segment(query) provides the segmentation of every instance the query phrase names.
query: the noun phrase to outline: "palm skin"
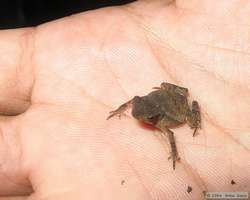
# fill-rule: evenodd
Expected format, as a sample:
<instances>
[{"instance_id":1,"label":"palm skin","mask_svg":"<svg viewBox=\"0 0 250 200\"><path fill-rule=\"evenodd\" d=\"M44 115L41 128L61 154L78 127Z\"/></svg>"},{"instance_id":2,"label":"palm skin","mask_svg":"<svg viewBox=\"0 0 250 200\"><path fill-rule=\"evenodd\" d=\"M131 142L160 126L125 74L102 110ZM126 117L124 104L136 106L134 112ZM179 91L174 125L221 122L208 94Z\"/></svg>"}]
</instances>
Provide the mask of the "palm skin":
<instances>
[{"instance_id":1,"label":"palm skin","mask_svg":"<svg viewBox=\"0 0 250 200\"><path fill-rule=\"evenodd\" d=\"M249 28L244 23L238 24L236 18L242 16L246 10L239 16L235 4L225 3L231 11L226 10L209 14L209 9L204 9L204 5L209 7L212 2L201 5L178 1L174 4L161 1L141 1L121 7L108 8L72 16L31 29L1 32L1 42L5 45L0 62L2 66L13 68L0 77L1 85L8 82L9 76L17 83L10 87L1 87L1 93L6 95L1 101L1 112L9 116L2 116L1 125L3 137L1 151L6 152L2 159L2 172L3 180L0 184L1 195L27 195L33 191L31 195L22 199L144 199L203 199L202 191L232 191L237 190L246 191L250 189L249 133L250 93L250 66L249 51L250 47ZM174 130L181 161L177 163L176 170L172 170L172 162L168 161L169 150L158 131L143 126L129 115L119 118L106 119L110 111L137 95L144 95L164 81L170 82L189 88L189 98L197 100L200 104L202 116L202 127L196 137L192 137L192 131L185 125ZM187 193L187 186L193 187L192 193ZM235 185L231 185L231 180L236 181Z\"/></svg>"}]
</instances>

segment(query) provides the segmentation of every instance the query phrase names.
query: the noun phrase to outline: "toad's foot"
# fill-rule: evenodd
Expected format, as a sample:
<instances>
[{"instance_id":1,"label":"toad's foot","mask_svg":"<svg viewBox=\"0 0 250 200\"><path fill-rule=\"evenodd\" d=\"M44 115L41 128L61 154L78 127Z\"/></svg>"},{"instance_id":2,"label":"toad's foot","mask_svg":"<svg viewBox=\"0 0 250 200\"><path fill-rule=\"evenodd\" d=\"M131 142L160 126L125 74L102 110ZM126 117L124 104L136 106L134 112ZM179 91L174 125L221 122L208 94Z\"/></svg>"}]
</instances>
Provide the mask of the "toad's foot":
<instances>
[{"instance_id":1,"label":"toad's foot","mask_svg":"<svg viewBox=\"0 0 250 200\"><path fill-rule=\"evenodd\" d=\"M171 152L170 153L170 157L169 155L168 160L171 160L172 158L173 162L173 170L175 170L176 161L179 161L180 159L181 158L177 155L175 154L177 153Z\"/></svg>"},{"instance_id":2,"label":"toad's foot","mask_svg":"<svg viewBox=\"0 0 250 200\"><path fill-rule=\"evenodd\" d=\"M188 125L192 128L190 129L194 129L193 135L194 137L197 131L197 129L201 128L201 118L199 105L197 101L193 101L192 103L192 107L187 116L187 121Z\"/></svg>"},{"instance_id":3,"label":"toad's foot","mask_svg":"<svg viewBox=\"0 0 250 200\"><path fill-rule=\"evenodd\" d=\"M198 129L198 127L196 127L195 129L194 127L193 138L195 136ZM199 128L200 128L200 127L199 126Z\"/></svg>"},{"instance_id":4,"label":"toad's foot","mask_svg":"<svg viewBox=\"0 0 250 200\"><path fill-rule=\"evenodd\" d=\"M119 118L121 118L121 117L129 106L131 105L132 101L133 100L131 100L127 102L118 107L116 110L109 112L110 115L107 117L107 120L111 118L116 115L118 115Z\"/></svg>"}]
</instances>

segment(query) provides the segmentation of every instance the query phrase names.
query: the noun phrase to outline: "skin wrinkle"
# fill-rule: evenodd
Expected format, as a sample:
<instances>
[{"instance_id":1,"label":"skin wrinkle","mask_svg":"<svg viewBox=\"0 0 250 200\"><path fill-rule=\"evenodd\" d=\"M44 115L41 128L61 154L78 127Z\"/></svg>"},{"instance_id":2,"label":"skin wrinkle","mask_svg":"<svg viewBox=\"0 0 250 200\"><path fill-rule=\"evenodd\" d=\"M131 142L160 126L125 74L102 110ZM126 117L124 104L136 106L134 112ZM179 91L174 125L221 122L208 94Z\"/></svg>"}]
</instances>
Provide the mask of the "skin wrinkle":
<instances>
[{"instance_id":1,"label":"skin wrinkle","mask_svg":"<svg viewBox=\"0 0 250 200\"><path fill-rule=\"evenodd\" d=\"M127 12L133 15L128 15L132 18L130 19L138 22L137 23L138 27L141 27L144 32L148 32L149 33L153 36L157 38L161 43L162 46L165 47L171 50L177 54L178 55L179 55L189 63L200 67L197 69L200 69L201 71L200 66L201 68L202 66L202 71L215 76L213 77L218 80L222 80L227 84L238 86L241 88L248 89L250 89L250 87L248 87L244 88L241 84L237 84L231 81L229 81L225 79L223 79L223 77L218 74L214 73L216 72L208 71L208 69L203 65L194 63L192 60L190 63L190 60L186 54L176 49L159 36L158 34L153 31L141 22L142 20L135 19L139 17L133 12L128 9L125 10L129 11ZM173 76L169 73L165 72L170 76L170 78L178 84L179 82L173 78ZM159 56L157 56L157 60L159 61L160 60ZM234 52L241 53L241 51L236 51ZM167 67L163 65L165 64L159 66L163 67ZM155 52L153 55L157 55ZM197 44L193 42L191 42L194 44ZM151 44L151 48L152 50L152 46ZM199 45L198 42L197 45ZM218 47L213 47L216 48ZM218 79L219 78L221 79Z\"/></svg>"},{"instance_id":2,"label":"skin wrinkle","mask_svg":"<svg viewBox=\"0 0 250 200\"><path fill-rule=\"evenodd\" d=\"M79 85L77 85L74 81L66 79L67 78L61 77L60 78L64 79L64 80L69 82L78 88L79 90L83 95L83 96L88 98L92 100L98 104L109 109L109 111L112 107L113 109L115 108L110 106L108 105L107 105L103 102L99 100L100 99L94 97L88 93ZM48 105L57 106L61 105L65 106L65 104L63 103L61 104L57 102L58 103L54 103L38 100L40 101L36 100L34 101L33 99L32 104L33 106L38 105ZM128 115L125 116L132 119L132 117Z\"/></svg>"},{"instance_id":3,"label":"skin wrinkle","mask_svg":"<svg viewBox=\"0 0 250 200\"><path fill-rule=\"evenodd\" d=\"M15 185L18 185L16 183L12 181L10 177L8 176L7 175L4 170L3 163L2 165L1 163L0 168L2 172L2 176L7 180ZM8 147L4 149L10 149L10 147L8 143L9 142L6 142L4 131L2 131L2 126L0 126L1 128L1 135L2 141L5 145L5 147Z\"/></svg>"},{"instance_id":4,"label":"skin wrinkle","mask_svg":"<svg viewBox=\"0 0 250 200\"><path fill-rule=\"evenodd\" d=\"M132 19L133 19L134 23L135 21L137 25L140 25L138 26L139 28L141 24L137 22L142 21L144 20L137 20L132 18L133 17L137 18L137 19L141 18L139 19L143 19L146 17L144 16L149 17L151 16L147 15L143 14L143 15L135 11L132 5L133 4L128 4L128 6L124 7L120 7L119 10L120 8L123 12L124 10L128 17L130 17Z\"/></svg>"},{"instance_id":5,"label":"skin wrinkle","mask_svg":"<svg viewBox=\"0 0 250 200\"><path fill-rule=\"evenodd\" d=\"M33 27L32 38L33 36L33 50L31 51L30 58L30 64L32 67L31 66L31 71L33 75L33 83L30 90L30 102L31 100L32 94L34 87L35 83L36 67L34 64L34 56L36 52L36 48L37 44L36 46L37 36L38 29L37 27Z\"/></svg>"},{"instance_id":6,"label":"skin wrinkle","mask_svg":"<svg viewBox=\"0 0 250 200\"><path fill-rule=\"evenodd\" d=\"M9 180L7 181L13 185L13 186L17 186L18 189L18 186L24 187L26 190L27 188L26 192L30 190L30 184L28 184L28 179L27 181L27 185L16 182L16 180L9 176L7 174L4 170L4 165L0 163L0 166L1 176L3 176L5 180ZM5 139L6 137L3 130L2 131L2 126L0 126L0 133L1 137L0 135L2 141L5 145L5 149L11 149L11 147L8 142L6 142L7 140ZM22 163L21 158L22 158L21 154L22 156L22 148L19 148L20 152L19 151L20 157L20 163ZM21 166L18 167L21 168ZM1 198L1 194L0 196ZM4 196L6 196L5 194ZM7 136L8 138L8 135Z\"/></svg>"},{"instance_id":7,"label":"skin wrinkle","mask_svg":"<svg viewBox=\"0 0 250 200\"><path fill-rule=\"evenodd\" d=\"M180 52L168 43L167 42L167 41L163 39L148 26L144 23L143 22L142 24L143 20L139 20L139 16L140 17L143 19L144 18L139 15L140 14L135 13L135 11L130 11L129 9L125 9L129 15L128 15L138 26L140 28L144 31L141 31L146 35L144 32L146 32L150 34L156 38L161 42L162 46L174 51L174 52L179 53L182 55L182 53Z\"/></svg>"},{"instance_id":8,"label":"skin wrinkle","mask_svg":"<svg viewBox=\"0 0 250 200\"><path fill-rule=\"evenodd\" d=\"M177 81L171 74L167 73L167 70L165 66L161 61L161 60L157 54L157 52L155 51L157 51L150 42L149 39L145 33L144 32L144 37L145 37L150 50L151 50L152 54L162 70L165 75L170 77L170 78L173 82L178 83ZM168 66L170 66L167 60L166 61Z\"/></svg>"},{"instance_id":9,"label":"skin wrinkle","mask_svg":"<svg viewBox=\"0 0 250 200\"><path fill-rule=\"evenodd\" d=\"M244 51L234 50L229 48L225 48L212 45L198 43L193 41L189 43L199 46L204 46L210 48L228 52L236 53L246 55L250 55L250 53ZM209 71L206 69L207 72L210 73L214 74L215 78L218 77L219 77L225 81L225 82L233 85L240 86L242 88L246 89L250 90L250 86L249 88L247 84L245 88L240 84L233 83L231 80L231 82L227 80L222 78L222 76L219 76L221 75L214 73L216 72ZM231 24L227 24L219 22L214 20L214 23L219 23L221 25L233 25ZM250 26L250 25L238 24L235 25L244 26ZM188 56L186 54L182 53L180 54L185 56L186 59ZM201 65L199 66L203 66L201 67L206 68L205 66ZM199 13L198 12L196 13L201 14L203 13ZM193 10L189 11L192 12L192 11ZM206 15L208 15L207 13ZM198 65L197 63L196 65ZM237 67L236 69L238 69ZM188 62L188 59L187 60Z\"/></svg>"},{"instance_id":10,"label":"skin wrinkle","mask_svg":"<svg viewBox=\"0 0 250 200\"><path fill-rule=\"evenodd\" d=\"M119 82L117 77L113 70L111 68L106 56L105 46L108 35L106 34L104 34L105 36L99 47L100 51L101 54L102 53L103 53L105 62L107 63L105 64L109 67L110 71L114 76L117 81L118 85L119 87L120 85L121 90L124 92L125 96L129 98L129 96L125 90L121 85L120 82ZM110 106L105 104L105 103L100 101L96 98L87 93L85 89L83 92L83 94L84 94L88 97L92 99L95 99L96 102L103 106L110 108ZM74 18L78 17L78 15L72 15L65 18L68 20L69 20L73 21L73 17ZM75 82L65 79L67 78L61 77L62 78L65 80L69 81L75 85L75 86L80 87L82 86L76 85L76 83ZM93 30L91 29L91 28L87 30L89 31ZM112 26L116 24L115 23L111 26L112 27L114 27ZM114 30L110 28L110 29L107 30ZM84 22L87 23L87 21ZM102 51L103 49L103 52L101 52ZM72 20L71 18L72 16ZM82 88L81 89L82 91Z\"/></svg>"},{"instance_id":11,"label":"skin wrinkle","mask_svg":"<svg viewBox=\"0 0 250 200\"><path fill-rule=\"evenodd\" d=\"M138 181L139 181L146 192L146 193L149 198L149 199L153 200L153 198L151 194L151 191L146 187L145 183L143 183L142 179L139 173L138 172L132 165L128 159L126 159L127 163L131 169L134 173Z\"/></svg>"},{"instance_id":12,"label":"skin wrinkle","mask_svg":"<svg viewBox=\"0 0 250 200\"><path fill-rule=\"evenodd\" d=\"M107 105L103 102L94 97L88 93L87 94L86 90L83 89L82 86L81 86L75 82L71 80L64 78L66 77L60 76L60 78L68 82L72 85L73 85L77 88L78 88L81 93L82 93L84 97L88 97L88 98L93 100L100 105L102 105L102 106L110 108L111 107ZM52 102L39 101L41 100L37 101L38 100L34 101L33 99L32 104L32 105L34 104L38 104L42 103L40 104L51 105L61 105L57 103L58 104L50 103ZM58 74L57 74L54 72L58 77L60 75ZM64 105L66 104L61 104Z\"/></svg>"},{"instance_id":13,"label":"skin wrinkle","mask_svg":"<svg viewBox=\"0 0 250 200\"><path fill-rule=\"evenodd\" d=\"M204 68L207 68L203 65L197 63L191 62L188 60L186 60L186 62L191 64L193 68L198 70L202 72L204 72L215 79L220 81L223 82L224 85L229 85L239 87L241 89L247 90L250 89L250 88L242 86L241 84L237 84L231 81L229 81L225 79L220 75L215 73L216 72L209 71Z\"/></svg>"},{"instance_id":14,"label":"skin wrinkle","mask_svg":"<svg viewBox=\"0 0 250 200\"><path fill-rule=\"evenodd\" d=\"M193 179L195 184L196 184L197 188L199 188L201 192L205 190L206 192L207 190L207 186L203 180L203 179L198 172L198 170L195 170L187 161L186 163L185 154L183 154L184 162L183 161L181 162L183 166L184 170L188 176L190 176L190 174Z\"/></svg>"},{"instance_id":15,"label":"skin wrinkle","mask_svg":"<svg viewBox=\"0 0 250 200\"><path fill-rule=\"evenodd\" d=\"M218 129L218 132L221 132L228 136L228 138L229 138L237 144L243 148L247 151L249 152L250 150L249 148L241 143L230 134L230 130L229 132L225 131L225 129L224 129L215 121L210 118L210 116L206 116L207 121L211 123L209 124L211 124L216 128Z\"/></svg>"},{"instance_id":16,"label":"skin wrinkle","mask_svg":"<svg viewBox=\"0 0 250 200\"><path fill-rule=\"evenodd\" d=\"M28 171L24 166L21 165L24 163L24 155L22 146L23 146L21 138L20 139L21 134L17 134L18 138L18 139L20 142L20 161L22 170L23 172L24 170L27 175L25 179L26 179L26 180L27 185L25 186L29 188L29 192L28 193L29 195L33 193L34 191L32 186L31 183ZM19 133L20 133L20 132L16 126L16 132Z\"/></svg>"},{"instance_id":17,"label":"skin wrinkle","mask_svg":"<svg viewBox=\"0 0 250 200\"><path fill-rule=\"evenodd\" d=\"M174 77L167 73L165 67L164 69L164 64L159 60L161 60L157 55L157 54L153 48L153 47L149 41L149 40L146 34L145 35L145 30L143 29L144 30L140 32L144 35L145 41L149 44L147 45L151 48L149 48L155 57L161 68L166 75L168 74L171 77L172 80L175 80L176 84L178 82L173 78ZM116 79L118 84L126 96L129 97L129 96L126 91L125 88L123 88L118 80L118 78L115 73L114 70L113 72L108 61L106 58L106 51L104 51L104 57L107 65L108 65L111 72L114 76ZM127 7L123 7L119 9L121 9L127 11L126 13L132 12L132 14L133 14L137 15L131 11L128 9L125 8ZM139 26L137 27L141 27L141 26L139 22L140 21L132 20ZM128 16L132 19L131 17L133 16L129 15ZM103 44L105 42L104 40Z\"/></svg>"},{"instance_id":18,"label":"skin wrinkle","mask_svg":"<svg viewBox=\"0 0 250 200\"><path fill-rule=\"evenodd\" d=\"M216 22L220 24L221 25L231 25L233 24L224 23L223 19L221 19L217 17L216 20L213 20L211 17L211 14L203 12L199 12L195 10L188 8L184 8L177 6L176 8L180 10L183 10L183 12L186 12L198 15L201 15L205 17L205 18L209 18L210 20L212 19L213 22ZM234 25L239 26L243 26L250 27L250 24L238 23L234 23ZM239 21L240 20L236 21L239 22Z\"/></svg>"},{"instance_id":19,"label":"skin wrinkle","mask_svg":"<svg viewBox=\"0 0 250 200\"><path fill-rule=\"evenodd\" d=\"M193 44L199 46L203 46L209 48L211 48L223 51L235 53L240 54L246 55L250 55L250 53L242 51L232 49L228 48L221 47L213 45L198 43L194 42L190 42Z\"/></svg>"},{"instance_id":20,"label":"skin wrinkle","mask_svg":"<svg viewBox=\"0 0 250 200\"><path fill-rule=\"evenodd\" d=\"M105 37L104 37L102 42L101 43L99 48L100 48L99 52L100 54L103 53L103 57L106 65L109 70L114 77L115 81L116 79L117 84L120 88L121 90L128 99L129 97L129 96L125 89L126 88L123 88L120 82L118 77L112 69L110 64L109 63L109 62L106 55L106 51L105 47L106 41L108 38L108 34L106 31ZM113 30L114 24L113 24L106 30ZM110 37L111 39L111 34Z\"/></svg>"},{"instance_id":21,"label":"skin wrinkle","mask_svg":"<svg viewBox=\"0 0 250 200\"><path fill-rule=\"evenodd\" d=\"M231 130L229 131L227 131L219 125L219 123L214 120L212 120L212 118L207 112L203 111L204 116L203 118L207 120L209 122L220 131L224 132L226 135L230 135L231 136L231 139L236 142L236 143L240 145L241 144L246 150L250 150L250 149L249 149L245 146L239 142L239 141L232 137L232 135L230 134ZM213 76L214 76L214 73L207 72L209 73L206 74ZM216 79L223 82L226 82L223 84L227 84L228 83L224 80ZM230 83L232 82L227 82Z\"/></svg>"},{"instance_id":22,"label":"skin wrinkle","mask_svg":"<svg viewBox=\"0 0 250 200\"><path fill-rule=\"evenodd\" d=\"M87 29L89 35L94 35L96 34L94 30L95 30L94 25L93 27L92 22L91 20L81 20L82 19L84 19L85 16L88 16L88 12L93 12L91 11L86 11L81 13L75 14L73 14L65 17L62 19L67 19L64 21L67 21L68 20L70 24L75 24L74 29L78 35L78 33L80 34L84 33ZM75 23L79 21L80 18L80 23L80 24ZM88 19L87 17L86 19Z\"/></svg>"},{"instance_id":23,"label":"skin wrinkle","mask_svg":"<svg viewBox=\"0 0 250 200\"><path fill-rule=\"evenodd\" d=\"M111 149L114 149L117 154L118 151L121 156L118 156L122 158L123 158L124 162L125 160L126 162L134 174L139 183L141 183L142 186L144 190L149 198L147 199L151 200L149 199L153 200L154 199L151 194L151 192L148 187L147 188L144 182L143 182L141 177L139 173L133 166L129 160L128 156L126 156L121 150L120 152L121 147L118 148L116 143L111 143L110 140L103 139L105 138L100 136L100 138L102 138L102 139L106 144L110 144L109 146L114 148ZM126 146L125 144L124 146Z\"/></svg>"},{"instance_id":24,"label":"skin wrinkle","mask_svg":"<svg viewBox=\"0 0 250 200\"><path fill-rule=\"evenodd\" d=\"M149 49L151 50L152 54L155 58L161 68L165 74L169 76L171 79L173 81L178 84L179 83L171 74L167 72L166 65L165 65L162 63L160 58L156 52L156 47L155 49L149 40L148 35L147 37L146 32L150 33L151 34L157 38L161 42L165 43L167 47L168 48L176 52L178 51L173 48L173 47L168 44L159 36L151 30L144 25L145 24L139 23L143 20L140 20L140 21L133 17L138 17L136 13L131 11L128 9L126 10L133 15L129 15L131 19L132 20L140 27L142 31L141 31L145 38L145 40L150 48ZM170 66L168 62L166 61L168 65L169 66Z\"/></svg>"},{"instance_id":25,"label":"skin wrinkle","mask_svg":"<svg viewBox=\"0 0 250 200\"><path fill-rule=\"evenodd\" d=\"M58 189L54 189L53 192L48 193L50 194L43 194L39 192L41 191L36 191L36 193L35 194L31 194L28 199L29 200L38 200L36 197L37 196L39 196L39 200L44 200L49 199L50 199L50 196L54 195L54 198L52 199L55 199L55 195L58 194L62 194L59 196L63 196L64 192L65 194L70 193L71 190L73 194L74 192L75 194L74 190L75 192L75 187L74 189L72 188L73 186L72 184L70 188L68 187L67 189L63 188ZM42 183L38 185L44 184Z\"/></svg>"},{"instance_id":26,"label":"skin wrinkle","mask_svg":"<svg viewBox=\"0 0 250 200\"><path fill-rule=\"evenodd\" d=\"M103 41L100 51L100 53L103 48L103 57L106 65L109 70L116 80L117 84L120 88L121 90L128 99L129 97L129 96L124 87L122 87L122 85L119 80L118 76L116 74L112 69L111 65L110 65L106 55L106 51L105 46L107 38L108 40L108 36L107 34ZM114 29L111 29L112 26L113 28L114 23L110 28L111 31L112 30ZM111 34L109 38L113 37L112 36Z\"/></svg>"},{"instance_id":27,"label":"skin wrinkle","mask_svg":"<svg viewBox=\"0 0 250 200\"><path fill-rule=\"evenodd\" d=\"M162 44L166 44L162 46L166 47L174 52L178 53L184 57L185 56L186 58L186 55L179 51L178 51L164 40L156 33L149 28L145 25L143 23L139 23L143 20L140 20L140 21L135 18L133 18L133 16L138 18L138 16L131 11L129 13L133 15L129 15L131 18L131 20L134 20L138 26L138 27L142 28L143 31L142 32L146 38L150 47L151 51L155 57L159 64L159 65L163 70L174 82L178 84L179 83L171 74L167 72L166 67L160 60L161 60L160 58L155 51L153 47L149 41L149 40L145 33L146 32L150 33L151 35L156 37ZM169 63L168 66L170 66ZM168 64L167 60L166 61Z\"/></svg>"},{"instance_id":28,"label":"skin wrinkle","mask_svg":"<svg viewBox=\"0 0 250 200\"><path fill-rule=\"evenodd\" d=\"M216 80L223 81L226 85L230 84L230 85L239 87L243 89L248 89L246 90L250 89L250 88L242 86L241 84L237 84L231 81L229 81L223 78L221 75L217 74L214 72L207 70L207 68L203 65L190 61L190 60L186 54L181 52L182 51L178 51L170 46L171 45L166 45L177 54L179 54L182 58L186 60L186 62L191 64L194 65L194 67L199 70L213 76ZM174 77L170 75L170 73L167 74L172 78ZM177 84L180 83L178 82L174 79L173 79ZM162 66L163 68L167 66L164 66L166 65ZM160 38L158 35L157 37L160 39ZM163 41L165 44L164 40L160 40ZM158 58L158 59L159 60L161 58ZM195 67L195 66L199 66L197 67ZM156 56L158 57L160 56ZM154 54L155 56L155 53Z\"/></svg>"},{"instance_id":29,"label":"skin wrinkle","mask_svg":"<svg viewBox=\"0 0 250 200\"><path fill-rule=\"evenodd\" d=\"M219 74L206 69L206 72L209 74L211 74L218 80L224 81L225 84L229 84L233 86L237 86L245 90L249 90L250 92L250 86L246 85L243 86L243 85L239 83L239 84L236 83L232 81L230 81L226 79L225 79L220 75ZM235 50L233 50L225 48L218 47L204 44L193 43L196 45L203 46L210 48L212 48L223 51L227 51L231 52L236 53L247 55L250 55L250 53L246 53L244 54L243 52ZM199 64L193 63L192 63L187 60L190 64L193 64L197 66L203 66L201 67L205 68L205 66ZM238 72L237 74L239 75L240 74L239 69L237 66L236 69Z\"/></svg>"},{"instance_id":30,"label":"skin wrinkle","mask_svg":"<svg viewBox=\"0 0 250 200\"><path fill-rule=\"evenodd\" d=\"M135 10L124 8L124 10L126 10L129 15L128 15L138 26L140 28L144 31L141 31L145 34L146 31L156 38L163 44L166 44L166 47L176 52L178 52L178 51L163 39L148 26L146 24L148 23L142 23L145 15L141 15L137 12ZM180 12L178 18L177 17L176 21L179 21L180 18L183 13L184 12ZM149 18L152 16L148 16ZM177 29L176 32L178 32ZM173 5L174 7L174 4Z\"/></svg>"},{"instance_id":31,"label":"skin wrinkle","mask_svg":"<svg viewBox=\"0 0 250 200\"><path fill-rule=\"evenodd\" d=\"M112 69L106 57L106 54L105 56L104 54L104 58L107 68L109 68L109 70L116 80L117 84L120 88L122 92L123 94L124 92L124 94L127 98L128 100L129 98L129 96L124 87L122 87L122 85L119 80L119 79L116 74ZM116 107L113 107L114 110ZM105 54L105 52L103 53Z\"/></svg>"},{"instance_id":32,"label":"skin wrinkle","mask_svg":"<svg viewBox=\"0 0 250 200\"><path fill-rule=\"evenodd\" d=\"M20 82L23 80L20 80L18 71L22 71L22 69L29 67L31 70L34 69L33 63L33 58L35 53L35 49L36 31L37 30L36 27L32 27L34 28L29 28L20 36L20 40L19 44L20 44L21 51L19 59L19 64L16 69L16 78L17 82L16 84L17 86L19 81ZM29 102L30 102L31 95L32 93L33 82L35 78L34 75L34 73L31 74L32 79L31 90L30 88L29 92L25 98L21 100L23 100Z\"/></svg>"},{"instance_id":33,"label":"skin wrinkle","mask_svg":"<svg viewBox=\"0 0 250 200\"><path fill-rule=\"evenodd\" d=\"M200 144L188 142L184 142L178 141L178 143L183 144L189 146L197 146L204 147L208 149L216 149L217 147L204 144Z\"/></svg>"}]
</instances>

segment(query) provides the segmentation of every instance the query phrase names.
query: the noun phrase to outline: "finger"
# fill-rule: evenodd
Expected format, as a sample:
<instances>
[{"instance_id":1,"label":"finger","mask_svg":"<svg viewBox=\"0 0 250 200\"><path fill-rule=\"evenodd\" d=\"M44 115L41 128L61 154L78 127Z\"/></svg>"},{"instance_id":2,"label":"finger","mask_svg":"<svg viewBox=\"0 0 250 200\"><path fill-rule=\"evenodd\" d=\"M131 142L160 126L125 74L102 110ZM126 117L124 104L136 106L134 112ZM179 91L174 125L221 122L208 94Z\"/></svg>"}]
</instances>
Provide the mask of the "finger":
<instances>
[{"instance_id":1,"label":"finger","mask_svg":"<svg viewBox=\"0 0 250 200\"><path fill-rule=\"evenodd\" d=\"M250 4L247 0L246 3L242 3L242 1L234 0L219 0L221 1L213 0L176 0L176 7L181 8L196 11L194 12L205 13L215 15L220 15L220 17L233 17L235 20L235 17L242 17L239 19L244 20L248 20L243 17L243 15L249 15ZM248 21L243 22L242 20L240 24L244 24ZM234 14L238 13L238 15Z\"/></svg>"},{"instance_id":2,"label":"finger","mask_svg":"<svg viewBox=\"0 0 250 200\"><path fill-rule=\"evenodd\" d=\"M33 191L30 185L27 177L28 177L27 173L23 166L23 159L24 155L22 153L22 147L20 137L19 137L15 119L14 117L0 117L0 181L0 196L24 195L28 195Z\"/></svg>"},{"instance_id":3,"label":"finger","mask_svg":"<svg viewBox=\"0 0 250 200\"><path fill-rule=\"evenodd\" d=\"M0 31L0 89L0 114L9 115L13 115L21 113L29 107L29 102L32 82L33 82L31 58L32 53L34 49L33 47L34 35L33 29L21 29L17 30L10 30Z\"/></svg>"}]
</instances>

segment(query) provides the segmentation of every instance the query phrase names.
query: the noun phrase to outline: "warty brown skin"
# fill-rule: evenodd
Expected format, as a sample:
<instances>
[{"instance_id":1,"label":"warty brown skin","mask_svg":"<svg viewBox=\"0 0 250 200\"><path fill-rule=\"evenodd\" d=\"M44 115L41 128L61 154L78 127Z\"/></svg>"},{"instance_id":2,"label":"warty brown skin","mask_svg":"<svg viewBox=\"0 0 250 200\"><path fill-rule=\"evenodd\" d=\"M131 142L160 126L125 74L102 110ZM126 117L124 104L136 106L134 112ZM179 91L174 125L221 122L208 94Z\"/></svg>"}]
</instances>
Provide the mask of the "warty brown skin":
<instances>
[{"instance_id":1,"label":"warty brown skin","mask_svg":"<svg viewBox=\"0 0 250 200\"><path fill-rule=\"evenodd\" d=\"M110 112L110 114L107 119L109 119L116 115L122 116L121 115L128 107L132 105L132 116L138 120L145 123L150 124L162 131L162 135L169 141L171 149L170 157L173 161L173 169L175 169L175 165L176 161L180 159L178 155L174 134L170 129L182 124L187 123L191 129L194 129L193 136L195 135L197 129L201 127L201 121L199 105L197 101L193 101L191 107L189 106L187 97L188 95L188 89L172 84L165 82L163 82L160 87L154 87L155 90L151 92L147 95L142 97L136 96L129 101L123 104L115 110Z\"/></svg>"}]
</instances>

